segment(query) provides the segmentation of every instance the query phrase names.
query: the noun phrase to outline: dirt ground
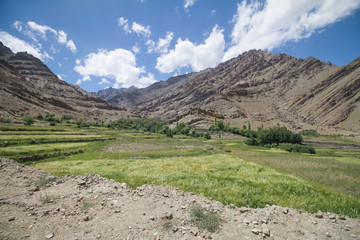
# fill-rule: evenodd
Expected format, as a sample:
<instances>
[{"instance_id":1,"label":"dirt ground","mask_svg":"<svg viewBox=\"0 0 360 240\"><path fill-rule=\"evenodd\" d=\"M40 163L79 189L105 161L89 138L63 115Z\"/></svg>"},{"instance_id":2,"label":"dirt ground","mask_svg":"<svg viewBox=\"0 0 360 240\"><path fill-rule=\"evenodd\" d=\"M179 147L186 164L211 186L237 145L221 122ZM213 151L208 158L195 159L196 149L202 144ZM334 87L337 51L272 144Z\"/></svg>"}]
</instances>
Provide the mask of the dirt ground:
<instances>
[{"instance_id":1,"label":"dirt ground","mask_svg":"<svg viewBox=\"0 0 360 240\"><path fill-rule=\"evenodd\" d=\"M323 213L311 214L304 211L276 206L268 206L262 209L238 208L233 205L224 206L222 203L190 193L186 193L178 189L165 186L145 185L133 190L125 184L106 179L97 175L79 176L68 175L60 180L43 171L32 167L21 165L12 160L0 159L0 239L68 239L72 240L95 239L308 239L360 239L360 220L329 213ZM200 205L207 211L217 212L221 219L220 228L213 233L197 228L190 215L190 209L195 205Z\"/></svg>"}]
</instances>

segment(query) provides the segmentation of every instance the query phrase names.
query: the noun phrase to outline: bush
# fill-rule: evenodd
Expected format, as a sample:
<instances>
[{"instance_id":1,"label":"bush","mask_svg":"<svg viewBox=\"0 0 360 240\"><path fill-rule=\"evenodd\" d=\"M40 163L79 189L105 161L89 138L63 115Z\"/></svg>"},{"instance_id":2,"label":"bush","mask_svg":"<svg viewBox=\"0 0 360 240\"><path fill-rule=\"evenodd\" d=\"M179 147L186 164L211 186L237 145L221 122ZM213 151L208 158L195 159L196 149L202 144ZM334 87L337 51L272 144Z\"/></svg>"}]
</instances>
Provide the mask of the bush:
<instances>
[{"instance_id":1,"label":"bush","mask_svg":"<svg viewBox=\"0 0 360 240\"><path fill-rule=\"evenodd\" d=\"M214 232L218 229L219 229L220 222L220 218L218 214L214 212L205 211L200 205L196 205L190 209L190 214L192 222L199 228L201 229L205 229L210 232Z\"/></svg>"},{"instance_id":2,"label":"bush","mask_svg":"<svg viewBox=\"0 0 360 240\"><path fill-rule=\"evenodd\" d=\"M43 116L39 113L36 118L38 120L43 120Z\"/></svg>"},{"instance_id":3,"label":"bush","mask_svg":"<svg viewBox=\"0 0 360 240\"><path fill-rule=\"evenodd\" d=\"M252 138L247 139L245 142L245 144L253 146L259 146L260 145L258 139L252 137Z\"/></svg>"},{"instance_id":4,"label":"bush","mask_svg":"<svg viewBox=\"0 0 360 240\"><path fill-rule=\"evenodd\" d=\"M284 150L288 151L289 152L297 152L306 153L315 154L316 152L314 148L310 146L302 145L298 144L282 143L283 144L279 144L278 148Z\"/></svg>"},{"instance_id":5,"label":"bush","mask_svg":"<svg viewBox=\"0 0 360 240\"><path fill-rule=\"evenodd\" d=\"M5 123L12 123L12 121L13 121L11 117L7 117L5 120Z\"/></svg>"},{"instance_id":6,"label":"bush","mask_svg":"<svg viewBox=\"0 0 360 240\"><path fill-rule=\"evenodd\" d=\"M74 118L70 115L63 115L61 118L61 122L71 120Z\"/></svg>"},{"instance_id":7,"label":"bush","mask_svg":"<svg viewBox=\"0 0 360 240\"><path fill-rule=\"evenodd\" d=\"M56 126L56 122L55 121L51 121L50 124L50 126Z\"/></svg>"},{"instance_id":8,"label":"bush","mask_svg":"<svg viewBox=\"0 0 360 240\"><path fill-rule=\"evenodd\" d=\"M34 118L29 115L27 115L23 117L24 125L30 125L34 123L35 122Z\"/></svg>"}]
</instances>

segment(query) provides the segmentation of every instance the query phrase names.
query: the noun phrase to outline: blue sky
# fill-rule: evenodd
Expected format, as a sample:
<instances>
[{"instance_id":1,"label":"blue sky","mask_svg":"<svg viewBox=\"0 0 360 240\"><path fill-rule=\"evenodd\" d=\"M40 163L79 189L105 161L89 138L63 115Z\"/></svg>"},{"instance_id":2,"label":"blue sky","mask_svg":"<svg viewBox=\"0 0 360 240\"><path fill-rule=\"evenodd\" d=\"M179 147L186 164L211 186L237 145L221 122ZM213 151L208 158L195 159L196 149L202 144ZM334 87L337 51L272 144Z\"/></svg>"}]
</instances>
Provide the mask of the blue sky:
<instances>
[{"instance_id":1,"label":"blue sky","mask_svg":"<svg viewBox=\"0 0 360 240\"><path fill-rule=\"evenodd\" d=\"M57 76L72 84L77 84L88 91L95 91L108 87L144 87L157 81L166 80L172 76L213 67L250 49L261 49L276 53L280 52L300 58L312 56L337 65L345 65L360 56L360 0L269 0L265 1L219 0L60 0L0 0L0 40L14 51L26 51L42 59Z\"/></svg>"}]
</instances>

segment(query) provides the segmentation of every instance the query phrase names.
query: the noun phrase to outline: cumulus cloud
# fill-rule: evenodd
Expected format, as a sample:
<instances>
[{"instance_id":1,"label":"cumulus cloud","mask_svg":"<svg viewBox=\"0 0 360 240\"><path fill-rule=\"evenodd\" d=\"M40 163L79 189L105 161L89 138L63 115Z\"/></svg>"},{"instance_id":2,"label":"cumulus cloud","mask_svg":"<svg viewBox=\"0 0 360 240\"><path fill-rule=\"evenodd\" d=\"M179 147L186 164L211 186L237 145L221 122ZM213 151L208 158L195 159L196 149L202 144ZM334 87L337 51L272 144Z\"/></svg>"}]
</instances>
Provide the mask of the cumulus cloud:
<instances>
[{"instance_id":1,"label":"cumulus cloud","mask_svg":"<svg viewBox=\"0 0 360 240\"><path fill-rule=\"evenodd\" d=\"M164 54L157 58L157 63L156 67L160 72L165 73L170 73L181 68L190 66L195 71L199 71L209 67L213 67L217 65L220 61L224 53L225 42L223 33L223 29L220 28L216 25L212 30L212 32L203 44L195 44L187 39L183 40L180 38L178 39L174 49L169 51L168 53Z\"/></svg>"},{"instance_id":2,"label":"cumulus cloud","mask_svg":"<svg viewBox=\"0 0 360 240\"><path fill-rule=\"evenodd\" d=\"M187 9L193 5L194 5L195 1L196 0L185 0L184 3L184 8Z\"/></svg>"},{"instance_id":3,"label":"cumulus cloud","mask_svg":"<svg viewBox=\"0 0 360 240\"><path fill-rule=\"evenodd\" d=\"M123 17L119 17L121 18L118 18L118 26L122 27L125 32L128 33L136 33L138 36L141 35L146 38L149 38L151 34L150 26L144 26L136 22L133 22L130 29L130 25L127 19Z\"/></svg>"},{"instance_id":4,"label":"cumulus cloud","mask_svg":"<svg viewBox=\"0 0 360 240\"><path fill-rule=\"evenodd\" d=\"M42 60L46 60L47 56L41 53L40 49L36 47L31 45L24 41L20 39L15 37L4 31L0 31L0 41L14 52L25 52L25 51L34 56Z\"/></svg>"},{"instance_id":5,"label":"cumulus cloud","mask_svg":"<svg viewBox=\"0 0 360 240\"><path fill-rule=\"evenodd\" d=\"M163 54L167 53L171 42L174 37L174 33L172 32L167 32L165 38L159 38L158 42L156 44L153 40L149 40L145 43L148 45L148 53L156 52L159 53Z\"/></svg>"},{"instance_id":6,"label":"cumulus cloud","mask_svg":"<svg viewBox=\"0 0 360 240\"><path fill-rule=\"evenodd\" d=\"M90 80L90 76L93 76L111 79L115 79L114 88L125 87L129 87L134 86L140 88L145 87L155 82L156 82L153 75L149 73L147 76L140 76L146 73L145 68L136 66L136 60L135 55L131 52L127 50L121 49L117 49L110 51L104 49L100 49L97 53L91 53L87 55L82 64L82 61L76 60L76 65L73 69L77 72L83 77L77 81L77 84Z\"/></svg>"},{"instance_id":7,"label":"cumulus cloud","mask_svg":"<svg viewBox=\"0 0 360 240\"><path fill-rule=\"evenodd\" d=\"M335 0L300 0L296 1L288 0L268 0L263 3L256 1L247 2L244 0L237 7L237 12L233 19L234 25L231 35L232 42L230 47L225 54L223 58L224 61L237 56L243 52L252 49L265 49L270 50L283 45L289 41L297 41L301 39L310 37L314 32L322 30L325 27L349 15L356 9L360 7L360 1L348 0L337 1Z\"/></svg>"}]
</instances>

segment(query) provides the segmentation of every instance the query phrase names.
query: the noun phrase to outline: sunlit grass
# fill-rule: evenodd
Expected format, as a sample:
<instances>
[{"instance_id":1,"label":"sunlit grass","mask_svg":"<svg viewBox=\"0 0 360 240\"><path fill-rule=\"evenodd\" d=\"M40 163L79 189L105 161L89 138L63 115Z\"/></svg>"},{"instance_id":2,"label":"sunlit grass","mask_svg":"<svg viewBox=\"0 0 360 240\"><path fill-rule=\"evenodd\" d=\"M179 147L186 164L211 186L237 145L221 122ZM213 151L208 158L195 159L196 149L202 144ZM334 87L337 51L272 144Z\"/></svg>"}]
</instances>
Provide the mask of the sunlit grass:
<instances>
[{"instance_id":1,"label":"sunlit grass","mask_svg":"<svg viewBox=\"0 0 360 240\"><path fill-rule=\"evenodd\" d=\"M360 217L360 200L346 195L334 192L328 189L310 184L303 180L274 170L268 167L248 162L238 158L223 154L217 154L208 156L162 158L148 159L100 159L89 161L55 161L35 164L35 166L56 175L77 174L91 174L96 173L120 182L125 182L134 188L146 184L168 185L209 197L227 204L233 203L238 206L263 207L267 204L273 204L307 210L313 212L320 210L327 212L336 212L356 217Z\"/></svg>"},{"instance_id":2,"label":"sunlit grass","mask_svg":"<svg viewBox=\"0 0 360 240\"><path fill-rule=\"evenodd\" d=\"M0 156L7 157L11 157L21 155L23 156L36 154L53 152L56 151L65 151L84 147L88 145L88 143L56 143L54 144L46 144L32 145L28 145L12 146L4 148L0 148Z\"/></svg>"},{"instance_id":3,"label":"sunlit grass","mask_svg":"<svg viewBox=\"0 0 360 240\"><path fill-rule=\"evenodd\" d=\"M133 187L148 184L168 185L216 199L226 204L233 203L239 206L261 207L270 204L305 209L312 212L319 210L344 214L360 218L360 163L359 159L360 151L350 148L321 146L316 148L317 154L291 153L279 149L245 145L242 140L228 140L216 139L208 140L176 135L171 139L162 134L148 133L126 130L117 131L105 128L78 128L74 126L65 126L60 124L56 126L57 131L53 131L54 127L20 126L6 126L10 131L0 131L0 142L13 141L18 145L13 145L0 147L0 157L16 157L29 155L82 149L84 153L68 156L57 156L42 160L34 165L52 173L60 175L73 174L85 174L94 173L126 183ZM46 141L103 138L117 138L101 142L71 143L40 143ZM327 136L313 140L339 143L348 142L352 144L356 141L349 138L341 137L331 138Z\"/></svg>"}]
</instances>

